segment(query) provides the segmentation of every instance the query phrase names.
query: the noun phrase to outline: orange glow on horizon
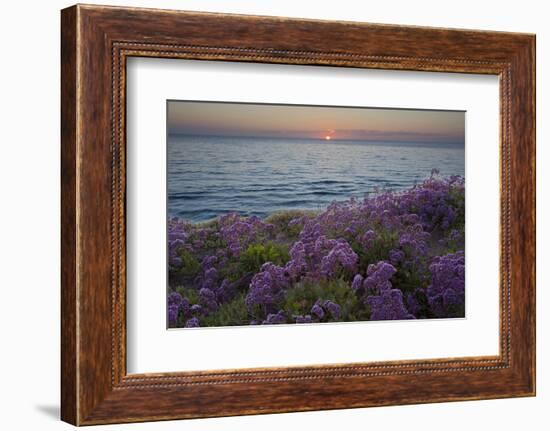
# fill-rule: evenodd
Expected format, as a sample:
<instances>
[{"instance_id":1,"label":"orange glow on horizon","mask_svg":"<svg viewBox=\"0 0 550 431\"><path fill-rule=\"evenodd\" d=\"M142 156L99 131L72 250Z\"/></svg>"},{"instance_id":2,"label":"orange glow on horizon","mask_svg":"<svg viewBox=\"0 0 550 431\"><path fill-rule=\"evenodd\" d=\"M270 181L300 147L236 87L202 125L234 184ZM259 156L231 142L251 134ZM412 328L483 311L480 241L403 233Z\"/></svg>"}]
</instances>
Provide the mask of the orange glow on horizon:
<instances>
[{"instance_id":1,"label":"orange glow on horizon","mask_svg":"<svg viewBox=\"0 0 550 431\"><path fill-rule=\"evenodd\" d=\"M325 140L331 140L331 137L328 135L326 135L325 138Z\"/></svg>"}]
</instances>

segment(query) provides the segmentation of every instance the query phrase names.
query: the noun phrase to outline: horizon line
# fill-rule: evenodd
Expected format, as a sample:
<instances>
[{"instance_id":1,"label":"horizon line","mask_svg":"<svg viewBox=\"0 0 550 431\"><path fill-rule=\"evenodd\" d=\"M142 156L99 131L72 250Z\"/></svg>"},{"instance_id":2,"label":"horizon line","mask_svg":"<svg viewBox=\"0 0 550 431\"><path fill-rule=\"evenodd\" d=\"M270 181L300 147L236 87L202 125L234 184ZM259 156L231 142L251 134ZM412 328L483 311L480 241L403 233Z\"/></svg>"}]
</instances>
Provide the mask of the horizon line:
<instances>
[{"instance_id":1,"label":"horizon line","mask_svg":"<svg viewBox=\"0 0 550 431\"><path fill-rule=\"evenodd\" d=\"M333 138L326 140L322 138L304 137L289 137L273 136L251 135L230 135L208 134L177 132L167 132L167 137L172 136L206 137L221 138L232 138L255 139L261 138L279 140L301 140L327 142L355 142L378 143L407 143L432 144L465 145L465 139L461 140L456 140L450 141L442 140L386 140L380 139L376 140L360 139L343 139Z\"/></svg>"}]
</instances>

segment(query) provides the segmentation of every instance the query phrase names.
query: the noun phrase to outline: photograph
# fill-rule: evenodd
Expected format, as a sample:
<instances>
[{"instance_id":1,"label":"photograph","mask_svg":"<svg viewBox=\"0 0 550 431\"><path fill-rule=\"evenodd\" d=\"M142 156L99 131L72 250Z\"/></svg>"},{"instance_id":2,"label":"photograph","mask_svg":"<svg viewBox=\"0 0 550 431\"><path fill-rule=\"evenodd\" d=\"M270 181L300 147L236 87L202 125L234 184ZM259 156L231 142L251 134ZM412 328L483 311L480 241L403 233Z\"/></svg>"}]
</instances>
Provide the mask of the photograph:
<instances>
[{"instance_id":1,"label":"photograph","mask_svg":"<svg viewBox=\"0 0 550 431\"><path fill-rule=\"evenodd\" d=\"M465 318L465 111L168 100L167 105L167 328L183 328L447 318Z\"/></svg>"}]
</instances>

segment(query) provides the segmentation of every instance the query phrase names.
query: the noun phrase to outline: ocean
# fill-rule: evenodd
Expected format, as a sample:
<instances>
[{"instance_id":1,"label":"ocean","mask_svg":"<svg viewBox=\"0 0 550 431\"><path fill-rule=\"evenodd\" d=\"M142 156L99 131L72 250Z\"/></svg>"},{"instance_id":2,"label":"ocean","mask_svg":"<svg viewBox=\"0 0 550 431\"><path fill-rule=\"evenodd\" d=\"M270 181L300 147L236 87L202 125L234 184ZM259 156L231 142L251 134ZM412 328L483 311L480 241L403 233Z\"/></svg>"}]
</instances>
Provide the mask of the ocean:
<instances>
[{"instance_id":1,"label":"ocean","mask_svg":"<svg viewBox=\"0 0 550 431\"><path fill-rule=\"evenodd\" d=\"M205 221L229 212L237 212L243 215L264 217L275 212L288 209L305 209L322 210L333 201L347 200L352 197L362 198L367 194L383 189L400 190L408 188L428 177L433 169L438 169L442 175L465 175L465 152L463 144L453 144L339 141L284 139L168 135L168 215L194 222Z\"/></svg>"}]
</instances>

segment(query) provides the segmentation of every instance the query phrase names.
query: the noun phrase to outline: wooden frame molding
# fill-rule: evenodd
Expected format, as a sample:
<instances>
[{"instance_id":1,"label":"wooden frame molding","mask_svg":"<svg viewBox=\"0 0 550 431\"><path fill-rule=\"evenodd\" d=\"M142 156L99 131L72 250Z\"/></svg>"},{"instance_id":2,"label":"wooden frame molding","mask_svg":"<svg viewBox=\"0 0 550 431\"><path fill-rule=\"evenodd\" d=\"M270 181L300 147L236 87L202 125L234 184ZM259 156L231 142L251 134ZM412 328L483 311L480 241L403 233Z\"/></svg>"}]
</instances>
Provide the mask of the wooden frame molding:
<instances>
[{"instance_id":1,"label":"wooden frame molding","mask_svg":"<svg viewBox=\"0 0 550 431\"><path fill-rule=\"evenodd\" d=\"M535 395L535 35L246 16L145 9L77 5L62 11L61 43L62 53L61 125L62 129L62 234L61 419L77 425L360 407ZM131 56L388 69L492 74L500 77L501 134L500 351L498 356L278 368L127 375L126 369L125 268L126 118L126 59Z\"/></svg>"}]
</instances>

